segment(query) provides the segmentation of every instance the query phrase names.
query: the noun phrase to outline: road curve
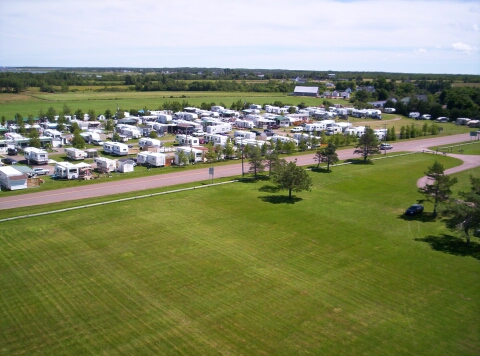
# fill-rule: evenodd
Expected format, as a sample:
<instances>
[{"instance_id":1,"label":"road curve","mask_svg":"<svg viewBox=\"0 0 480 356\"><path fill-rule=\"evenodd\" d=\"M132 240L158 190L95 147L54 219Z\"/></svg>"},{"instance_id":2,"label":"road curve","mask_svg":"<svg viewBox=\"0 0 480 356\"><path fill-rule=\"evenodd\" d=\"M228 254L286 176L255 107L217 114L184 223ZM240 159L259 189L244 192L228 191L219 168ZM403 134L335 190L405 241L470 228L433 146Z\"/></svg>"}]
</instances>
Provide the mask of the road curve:
<instances>
[{"instance_id":1,"label":"road curve","mask_svg":"<svg viewBox=\"0 0 480 356\"><path fill-rule=\"evenodd\" d=\"M154 176L107 182L84 186L18 195L13 195L8 197L0 198L0 210L29 206L54 203L116 194L175 185L200 181L205 181L209 179L208 167L194 170L183 171L180 169L176 172ZM456 135L403 142L395 142L393 151L421 151L433 146L440 146L454 143L467 141L470 139L469 134ZM242 174L242 163L235 163L227 166L219 166L215 167L215 178L220 178L238 175ZM313 151L311 155L293 156L288 159L297 159L297 164L302 166L315 164ZM353 149L337 150L338 155L341 160L357 157L353 153ZM248 170L248 163L245 163L245 170Z\"/></svg>"}]
</instances>

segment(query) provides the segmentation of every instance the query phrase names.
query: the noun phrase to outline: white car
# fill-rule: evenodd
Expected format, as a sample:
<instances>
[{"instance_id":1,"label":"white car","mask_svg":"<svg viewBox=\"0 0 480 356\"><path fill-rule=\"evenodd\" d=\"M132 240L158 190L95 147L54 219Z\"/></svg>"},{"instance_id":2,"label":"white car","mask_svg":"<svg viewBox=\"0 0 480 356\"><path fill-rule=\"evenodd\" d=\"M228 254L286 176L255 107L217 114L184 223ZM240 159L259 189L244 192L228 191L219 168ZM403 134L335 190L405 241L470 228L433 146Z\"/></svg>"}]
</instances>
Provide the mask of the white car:
<instances>
[{"instance_id":1,"label":"white car","mask_svg":"<svg viewBox=\"0 0 480 356\"><path fill-rule=\"evenodd\" d=\"M37 175L46 175L50 173L51 172L47 169L39 168L33 168L34 174Z\"/></svg>"},{"instance_id":2,"label":"white car","mask_svg":"<svg viewBox=\"0 0 480 356\"><path fill-rule=\"evenodd\" d=\"M393 148L392 145L386 143L382 143L380 146L380 149L383 150L388 150Z\"/></svg>"},{"instance_id":3,"label":"white car","mask_svg":"<svg viewBox=\"0 0 480 356\"><path fill-rule=\"evenodd\" d=\"M291 129L291 132L296 133L303 132L303 128L301 127L295 127Z\"/></svg>"}]
</instances>

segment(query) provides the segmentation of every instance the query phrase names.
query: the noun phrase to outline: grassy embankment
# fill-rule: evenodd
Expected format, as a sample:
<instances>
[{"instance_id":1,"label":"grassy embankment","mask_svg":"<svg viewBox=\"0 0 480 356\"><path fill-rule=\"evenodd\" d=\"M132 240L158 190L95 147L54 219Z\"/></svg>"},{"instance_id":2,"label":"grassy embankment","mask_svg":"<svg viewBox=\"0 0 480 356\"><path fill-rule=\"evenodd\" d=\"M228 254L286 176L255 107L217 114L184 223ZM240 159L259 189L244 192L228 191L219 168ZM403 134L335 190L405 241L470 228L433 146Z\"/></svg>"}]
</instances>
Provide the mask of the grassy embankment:
<instances>
[{"instance_id":1,"label":"grassy embankment","mask_svg":"<svg viewBox=\"0 0 480 356\"><path fill-rule=\"evenodd\" d=\"M314 183L312 191L298 194L291 205L265 181L233 184L13 222L2 223L0 238L0 351L5 354L203 354L316 354L383 355L405 354L432 355L478 355L480 348L478 313L480 257L478 242L468 251L441 223L430 219L431 205L426 205L427 213L418 218L404 219L401 215L407 206L421 197L416 191L415 182L436 158L448 168L459 162L444 156L415 155L397 159L377 161L374 165L354 165L335 167L331 174L311 172ZM461 181L467 181L468 173L461 173Z\"/></svg>"}]
</instances>

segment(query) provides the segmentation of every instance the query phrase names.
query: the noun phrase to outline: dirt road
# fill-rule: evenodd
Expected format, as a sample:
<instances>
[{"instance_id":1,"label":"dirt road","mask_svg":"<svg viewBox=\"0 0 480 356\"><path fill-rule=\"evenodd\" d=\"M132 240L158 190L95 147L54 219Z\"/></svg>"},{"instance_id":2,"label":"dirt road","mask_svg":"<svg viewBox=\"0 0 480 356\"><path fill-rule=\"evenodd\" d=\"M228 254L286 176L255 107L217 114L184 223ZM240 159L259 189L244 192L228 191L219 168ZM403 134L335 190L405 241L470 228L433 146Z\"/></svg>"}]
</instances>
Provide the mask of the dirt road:
<instances>
[{"instance_id":1,"label":"dirt road","mask_svg":"<svg viewBox=\"0 0 480 356\"><path fill-rule=\"evenodd\" d=\"M101 183L92 185L61 189L50 191L40 192L0 198L0 209L11 209L19 207L54 203L64 201L81 199L149 189L199 181L205 181L209 179L208 167L199 169L186 171L182 171L150 177L138 178L126 180ZM419 151L424 150L428 147L446 145L470 140L468 133L459 135L404 142L397 142L393 144L394 148L390 151ZM242 163L236 163L226 166L215 167L215 178L228 177L242 174ZM297 159L297 164L304 166L315 164L313 158L314 152L308 155L290 157L290 159ZM357 157L351 149L337 151L341 160ZM248 164L246 161L243 169L248 170ZM478 156L471 156L474 157L478 159Z\"/></svg>"}]
</instances>

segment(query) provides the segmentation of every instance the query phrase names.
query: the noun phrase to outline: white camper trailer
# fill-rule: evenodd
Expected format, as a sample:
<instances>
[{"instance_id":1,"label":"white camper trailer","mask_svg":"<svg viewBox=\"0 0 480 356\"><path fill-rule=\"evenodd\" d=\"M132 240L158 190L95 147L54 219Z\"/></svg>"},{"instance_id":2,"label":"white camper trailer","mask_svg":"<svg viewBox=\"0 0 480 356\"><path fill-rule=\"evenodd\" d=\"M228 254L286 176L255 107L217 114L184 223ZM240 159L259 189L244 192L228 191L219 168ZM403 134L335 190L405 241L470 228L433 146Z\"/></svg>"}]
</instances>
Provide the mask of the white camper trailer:
<instances>
[{"instance_id":1,"label":"white camper trailer","mask_svg":"<svg viewBox=\"0 0 480 356\"><path fill-rule=\"evenodd\" d=\"M229 123L219 123L217 124L216 124L209 126L206 127L206 132L210 134L215 134L228 133L232 131L232 125Z\"/></svg>"},{"instance_id":2,"label":"white camper trailer","mask_svg":"<svg viewBox=\"0 0 480 356\"><path fill-rule=\"evenodd\" d=\"M33 147L26 147L24 150L24 157L29 163L42 164L47 164L49 159L48 158L48 154L46 151Z\"/></svg>"},{"instance_id":3,"label":"white camper trailer","mask_svg":"<svg viewBox=\"0 0 480 356\"><path fill-rule=\"evenodd\" d=\"M72 160L82 160L86 158L87 157L87 153L85 151L77 149L78 148L65 148L65 151L68 158Z\"/></svg>"},{"instance_id":4,"label":"white camper trailer","mask_svg":"<svg viewBox=\"0 0 480 356\"><path fill-rule=\"evenodd\" d=\"M199 141L200 142L198 137L194 137L189 135L179 134L177 134L175 140L179 146L196 146L200 145Z\"/></svg>"},{"instance_id":5,"label":"white camper trailer","mask_svg":"<svg viewBox=\"0 0 480 356\"><path fill-rule=\"evenodd\" d=\"M256 133L254 132L239 131L235 131L234 134L234 138L240 137L246 139L256 139Z\"/></svg>"},{"instance_id":6,"label":"white camper trailer","mask_svg":"<svg viewBox=\"0 0 480 356\"><path fill-rule=\"evenodd\" d=\"M139 141L139 146L140 150L143 150L148 148L149 147L155 147L160 148L162 145L161 141L156 139L148 138L141 138Z\"/></svg>"},{"instance_id":7,"label":"white camper trailer","mask_svg":"<svg viewBox=\"0 0 480 356\"><path fill-rule=\"evenodd\" d=\"M116 160L114 160L104 157L96 157L95 160L97 166L97 170L101 172L102 173L114 172L116 169Z\"/></svg>"},{"instance_id":8,"label":"white camper trailer","mask_svg":"<svg viewBox=\"0 0 480 356\"><path fill-rule=\"evenodd\" d=\"M21 172L10 166L6 166L4 167L0 167L0 187L4 187L5 189L12 190L18 190L27 188L27 174Z\"/></svg>"},{"instance_id":9,"label":"white camper trailer","mask_svg":"<svg viewBox=\"0 0 480 356\"><path fill-rule=\"evenodd\" d=\"M162 167L165 166L166 162L166 155L162 153L153 152L149 152L147 156L146 155L146 160L145 164L148 166L158 167Z\"/></svg>"},{"instance_id":10,"label":"white camper trailer","mask_svg":"<svg viewBox=\"0 0 480 356\"><path fill-rule=\"evenodd\" d=\"M79 167L76 165L69 162L58 162L55 166L54 171L54 175L59 178L69 179L78 179L80 176Z\"/></svg>"},{"instance_id":11,"label":"white camper trailer","mask_svg":"<svg viewBox=\"0 0 480 356\"><path fill-rule=\"evenodd\" d=\"M128 145L122 143L116 142L105 142L103 145L103 151L108 154L121 156L124 155L128 155Z\"/></svg>"},{"instance_id":12,"label":"white camper trailer","mask_svg":"<svg viewBox=\"0 0 480 356\"><path fill-rule=\"evenodd\" d=\"M255 126L253 121L247 120L242 120L238 119L235 121L235 125L239 128L253 129Z\"/></svg>"},{"instance_id":13,"label":"white camper trailer","mask_svg":"<svg viewBox=\"0 0 480 356\"><path fill-rule=\"evenodd\" d=\"M175 159L175 163L176 165L180 165L181 161L180 163L178 152L183 151L185 155L189 158L190 163L197 162L203 162L204 158L203 151L195 148L189 147L178 147L174 155Z\"/></svg>"},{"instance_id":14,"label":"white camper trailer","mask_svg":"<svg viewBox=\"0 0 480 356\"><path fill-rule=\"evenodd\" d=\"M213 143L214 145L218 145L225 146L227 142L229 137L227 136L216 134L207 134L204 136L206 144L207 143Z\"/></svg>"}]
</instances>

